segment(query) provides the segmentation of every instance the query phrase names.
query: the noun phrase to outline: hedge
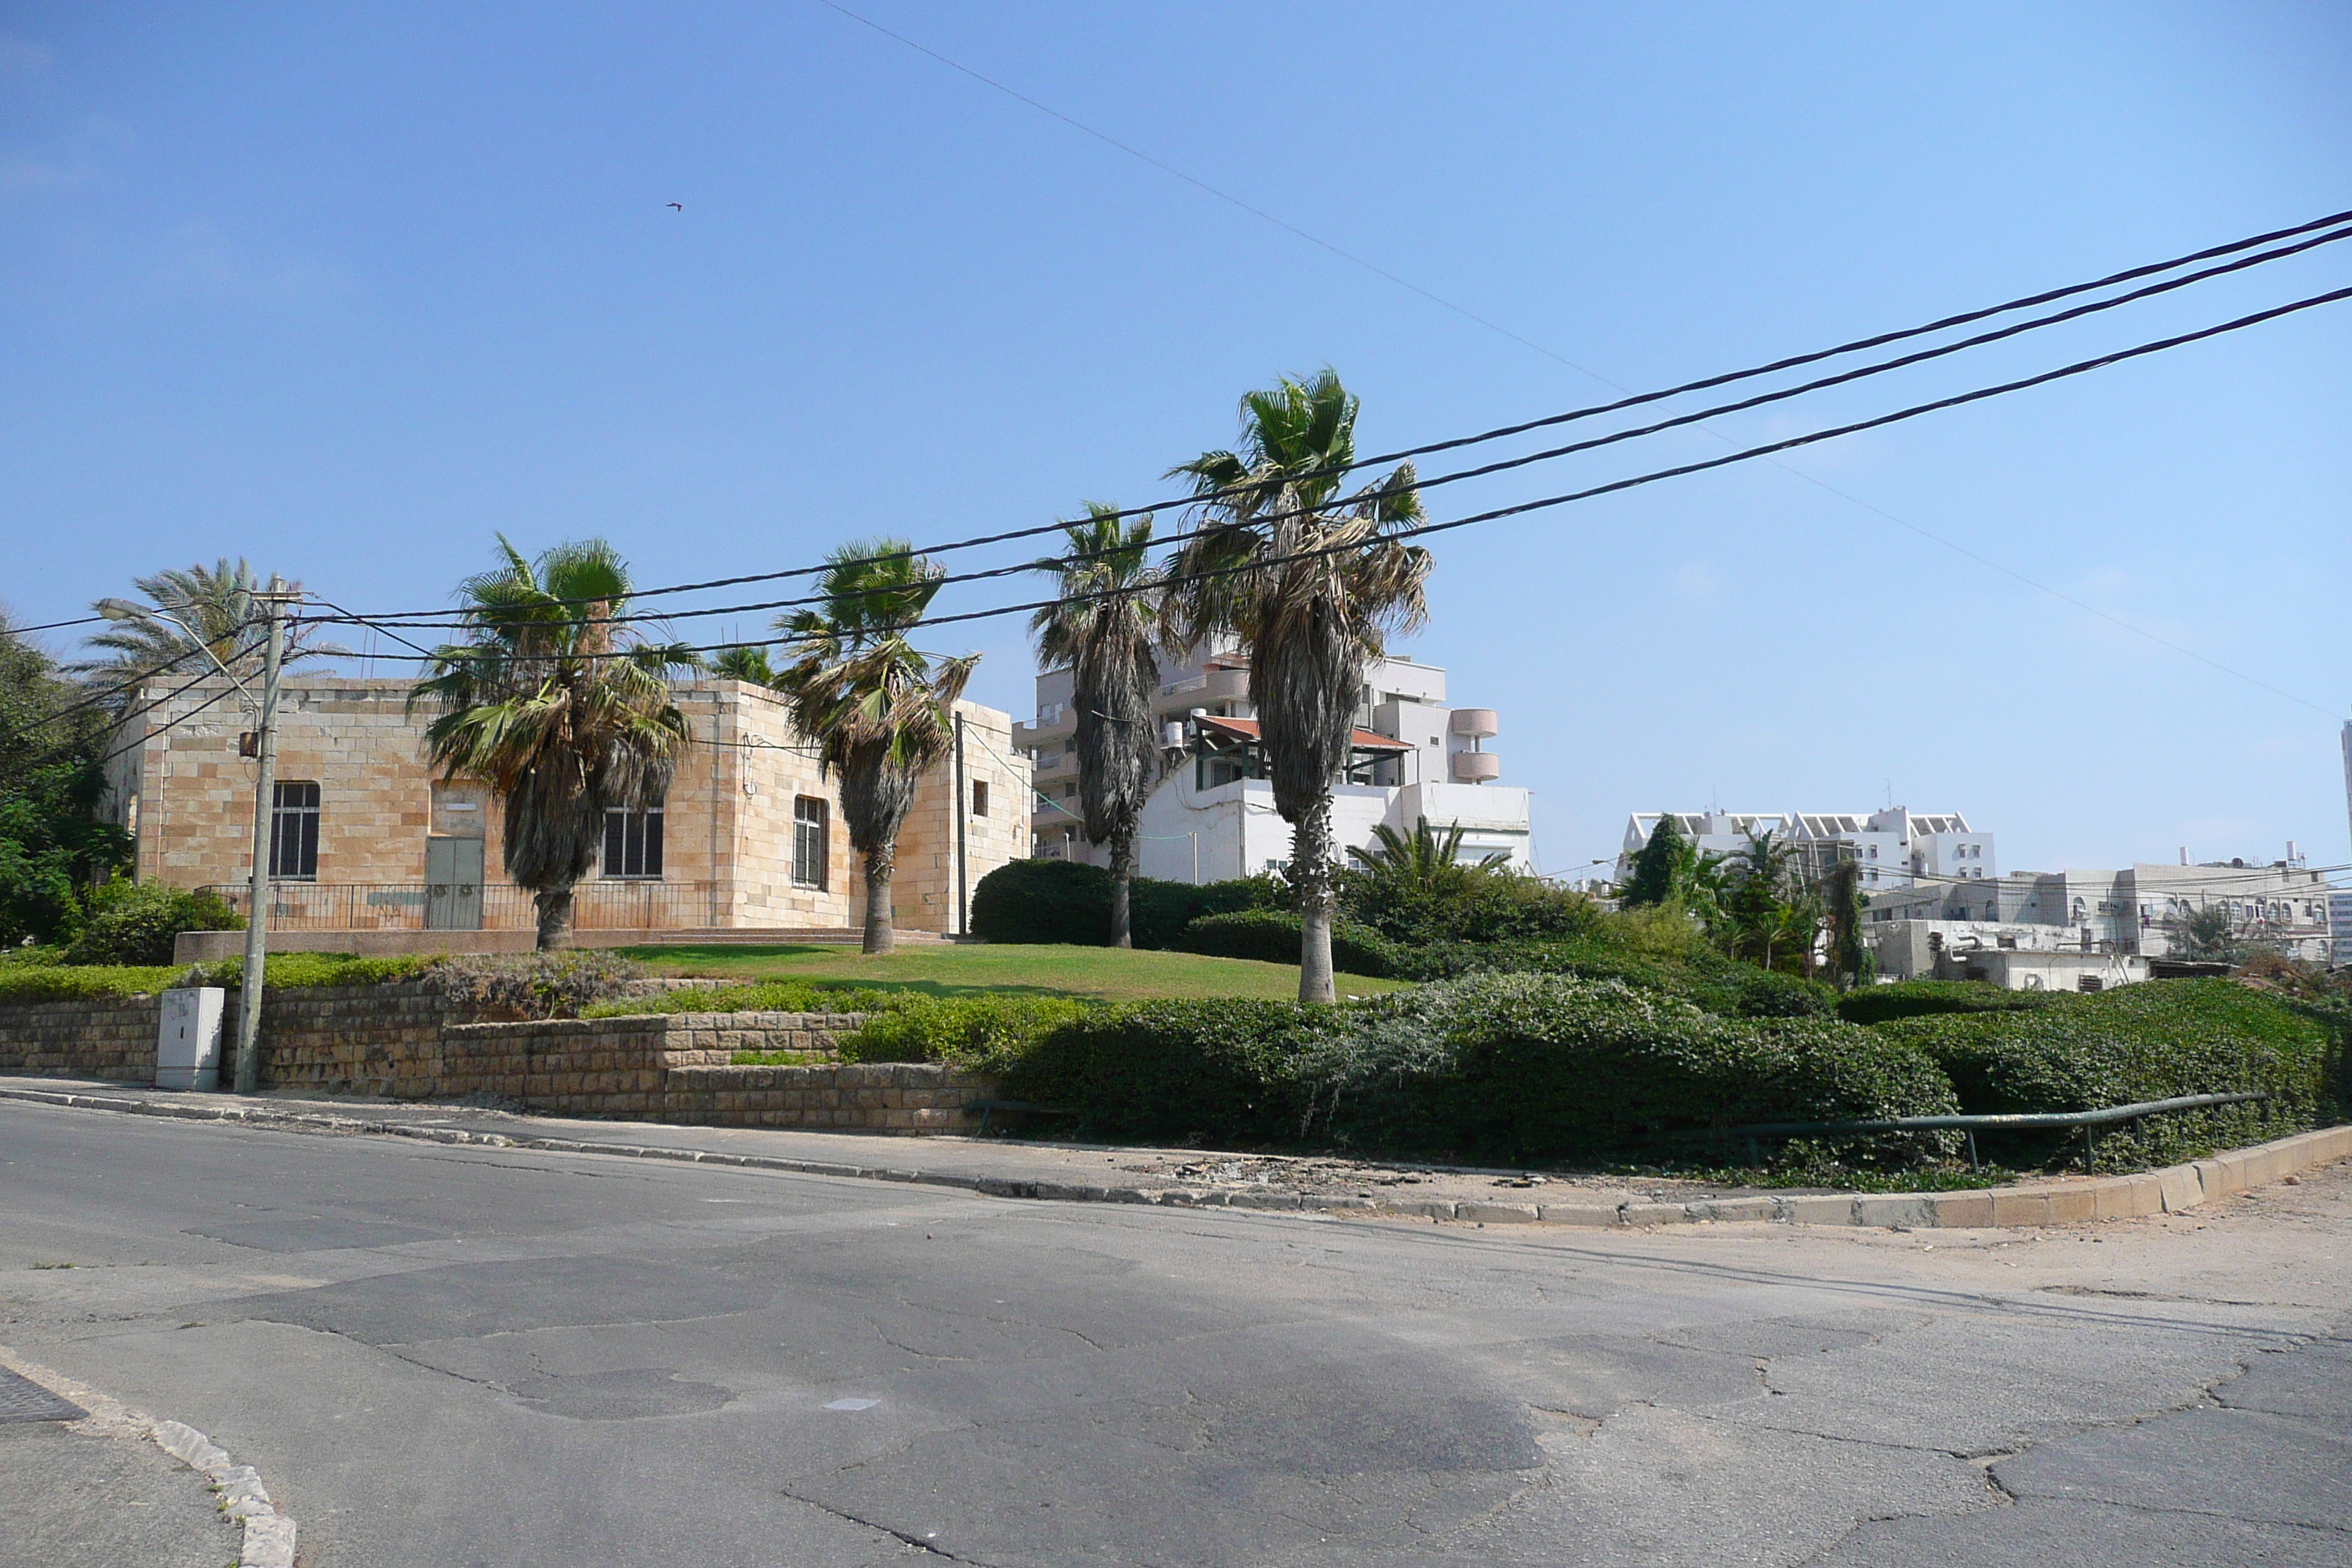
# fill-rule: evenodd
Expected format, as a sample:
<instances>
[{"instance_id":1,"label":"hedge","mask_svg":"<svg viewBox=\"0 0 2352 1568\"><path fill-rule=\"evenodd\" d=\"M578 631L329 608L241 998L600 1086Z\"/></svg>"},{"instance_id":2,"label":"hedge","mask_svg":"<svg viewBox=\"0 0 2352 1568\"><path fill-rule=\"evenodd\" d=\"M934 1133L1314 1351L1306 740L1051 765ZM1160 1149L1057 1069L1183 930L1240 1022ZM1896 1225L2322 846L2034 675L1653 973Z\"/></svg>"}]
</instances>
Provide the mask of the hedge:
<instances>
[{"instance_id":1,"label":"hedge","mask_svg":"<svg viewBox=\"0 0 2352 1568\"><path fill-rule=\"evenodd\" d=\"M1181 952L1294 964L1299 962L1303 934L1303 918L1292 911L1260 909L1202 916L1176 931L1170 945ZM1331 937L1333 964L1338 973L1377 977L1395 975L1402 965L1398 947L1371 929L1344 921L1334 921Z\"/></svg>"},{"instance_id":2,"label":"hedge","mask_svg":"<svg viewBox=\"0 0 2352 1568\"><path fill-rule=\"evenodd\" d=\"M2252 1090L2270 1092L2270 1101L2156 1116L2138 1125L2102 1129L2095 1140L2103 1166L2169 1163L2343 1119L2352 1095L2346 1058L2352 1017L2342 1006L2288 1001L2221 979L2151 981L2090 995L2061 994L2031 1009L1915 1017L1874 1026L1874 1033L1916 1046L1935 1058L1953 1084L1965 1111L1989 1113L2083 1110L2194 1094ZM2028 1151L2053 1156L2073 1133L2022 1140Z\"/></svg>"},{"instance_id":3,"label":"hedge","mask_svg":"<svg viewBox=\"0 0 2352 1568\"><path fill-rule=\"evenodd\" d=\"M1981 981L1914 980L1859 988L1837 1000L1836 1015L1849 1022L1872 1025L1909 1017L1952 1014L2023 1011L2040 1007L2066 994L2043 991L2012 991Z\"/></svg>"},{"instance_id":4,"label":"hedge","mask_svg":"<svg viewBox=\"0 0 2352 1568\"><path fill-rule=\"evenodd\" d=\"M1079 862L1032 859L1012 861L983 877L973 891L971 916L972 933L993 943L1108 945L1113 879L1107 869ZM1251 908L1271 897L1273 885L1264 878L1198 885L1137 877L1130 881L1130 937L1135 948L1165 949L1176 932L1198 917Z\"/></svg>"},{"instance_id":5,"label":"hedge","mask_svg":"<svg viewBox=\"0 0 2352 1568\"><path fill-rule=\"evenodd\" d=\"M892 997L886 1008L872 1013L861 1027L840 1037L836 1043L844 1059L852 1062L942 1062L992 1072L1005 1072L1050 1032L1101 1005L1070 998L1016 995L939 997L901 993Z\"/></svg>"},{"instance_id":6,"label":"hedge","mask_svg":"<svg viewBox=\"0 0 2352 1568\"><path fill-rule=\"evenodd\" d=\"M1044 1035L1009 1066L1005 1092L1015 1098L1081 1108L1086 1133L1122 1139L1257 1143L1330 1142L1365 1152L1525 1163L1600 1159L1657 1147L1661 1134L1759 1120L1842 1120L1946 1112L1955 1108L1949 1085L1917 1047L1831 1019L1737 1021L1621 984L1539 975L1484 975L1337 1008L1279 1003L1150 1003L1089 1010ZM1853 1141L1848 1152L1873 1158L1915 1161L1928 1141Z\"/></svg>"},{"instance_id":7,"label":"hedge","mask_svg":"<svg viewBox=\"0 0 2352 1568\"><path fill-rule=\"evenodd\" d=\"M152 881L135 882L118 877L94 890L64 955L68 964L150 966L168 964L173 960L176 938L182 931L242 929L246 921L215 893L175 888Z\"/></svg>"}]
</instances>

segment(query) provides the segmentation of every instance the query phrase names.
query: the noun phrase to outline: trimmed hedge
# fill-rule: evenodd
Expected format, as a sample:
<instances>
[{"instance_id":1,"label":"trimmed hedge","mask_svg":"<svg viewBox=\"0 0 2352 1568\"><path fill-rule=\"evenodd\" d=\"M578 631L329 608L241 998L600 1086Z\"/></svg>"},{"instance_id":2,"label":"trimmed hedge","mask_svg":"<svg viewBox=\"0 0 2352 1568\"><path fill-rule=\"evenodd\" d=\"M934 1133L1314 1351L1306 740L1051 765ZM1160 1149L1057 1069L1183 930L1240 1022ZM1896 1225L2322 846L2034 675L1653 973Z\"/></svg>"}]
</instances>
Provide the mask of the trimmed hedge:
<instances>
[{"instance_id":1,"label":"trimmed hedge","mask_svg":"<svg viewBox=\"0 0 2352 1568\"><path fill-rule=\"evenodd\" d=\"M2258 1090L2272 1094L2270 1101L2156 1116L2135 1128L2127 1124L2101 1130L2095 1141L2103 1167L2171 1163L2341 1120L2352 1093L2346 1060L2352 1015L2340 1006L2288 1001L2221 979L2150 981L2090 995L2061 994L2030 1009L1916 1017L1874 1026L1873 1033L1916 1046L1934 1058L1955 1087L1963 1109L1971 1113L2082 1110L2193 1094ZM2050 1157L2078 1133L2022 1138L2023 1146Z\"/></svg>"},{"instance_id":2,"label":"trimmed hedge","mask_svg":"<svg viewBox=\"0 0 2352 1568\"><path fill-rule=\"evenodd\" d=\"M891 999L887 1010L874 1012L861 1027L836 1041L843 1059L852 1062L940 1062L1001 1073L1010 1068L1052 1030L1074 1021L1101 1005L1067 998L1016 995L944 997L900 994Z\"/></svg>"},{"instance_id":3,"label":"trimmed hedge","mask_svg":"<svg viewBox=\"0 0 2352 1568\"><path fill-rule=\"evenodd\" d=\"M698 987L682 987L652 994L625 996L592 1003L579 1008L583 1018L733 1012L849 1013L871 1012L898 1005L904 993L856 987L846 984L790 979Z\"/></svg>"},{"instance_id":4,"label":"trimmed hedge","mask_svg":"<svg viewBox=\"0 0 2352 1568\"><path fill-rule=\"evenodd\" d=\"M1856 989L1837 1000L1836 1015L1849 1022L1872 1026L1908 1017L1954 1014L2024 1011L2038 1008L2066 994L2042 991L2012 991L1981 981L1914 980Z\"/></svg>"},{"instance_id":5,"label":"trimmed hedge","mask_svg":"<svg viewBox=\"0 0 2352 1568\"><path fill-rule=\"evenodd\" d=\"M991 942L1108 946L1113 879L1108 869L1078 862L1033 859L1012 861L983 877L973 891L971 917L972 933ZM1135 948L1165 949L1178 931L1198 917L1253 908L1271 896L1272 884L1263 878L1197 885L1138 877L1130 880L1129 935Z\"/></svg>"},{"instance_id":6,"label":"trimmed hedge","mask_svg":"<svg viewBox=\"0 0 2352 1568\"><path fill-rule=\"evenodd\" d=\"M1264 908L1202 916L1177 931L1169 945L1179 951L1210 955L1296 964L1300 959L1304 921L1295 912ZM1333 967L1340 973L1380 977L1396 975L1402 963L1397 947L1370 928L1335 920L1331 935Z\"/></svg>"},{"instance_id":7,"label":"trimmed hedge","mask_svg":"<svg viewBox=\"0 0 2352 1568\"><path fill-rule=\"evenodd\" d=\"M1045 1034L1011 1065L1006 1089L1014 1098L1083 1107L1087 1132L1116 1138L1262 1143L1332 1142L1363 1151L1522 1163L1599 1159L1654 1146L1661 1134L1765 1119L1843 1120L1944 1112L1955 1109L1949 1085L1917 1047L1831 1019L1738 1021L1713 1016L1686 1003L1612 983L1539 975L1487 975L1336 1008L1277 1003L1152 1003L1092 1010ZM1916 1161L1927 1140L1852 1141L1854 1157Z\"/></svg>"}]
</instances>

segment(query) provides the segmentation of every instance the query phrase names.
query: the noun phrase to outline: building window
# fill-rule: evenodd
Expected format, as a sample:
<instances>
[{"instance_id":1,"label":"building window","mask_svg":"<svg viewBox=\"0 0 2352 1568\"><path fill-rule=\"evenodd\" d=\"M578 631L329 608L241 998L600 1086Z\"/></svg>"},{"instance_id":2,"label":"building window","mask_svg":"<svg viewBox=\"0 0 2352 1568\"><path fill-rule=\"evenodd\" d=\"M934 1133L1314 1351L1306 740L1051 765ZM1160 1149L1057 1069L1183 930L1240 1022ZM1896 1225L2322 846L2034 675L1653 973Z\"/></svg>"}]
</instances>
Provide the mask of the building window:
<instances>
[{"instance_id":1,"label":"building window","mask_svg":"<svg viewBox=\"0 0 2352 1568\"><path fill-rule=\"evenodd\" d=\"M659 879L663 874L663 840L664 807L659 802L641 809L613 808L606 812L603 876L608 879Z\"/></svg>"},{"instance_id":2,"label":"building window","mask_svg":"<svg viewBox=\"0 0 2352 1568\"><path fill-rule=\"evenodd\" d=\"M827 888L829 847L828 805L823 798L802 795L794 802L793 880L795 886L821 890Z\"/></svg>"},{"instance_id":3,"label":"building window","mask_svg":"<svg viewBox=\"0 0 2352 1568\"><path fill-rule=\"evenodd\" d=\"M313 781L289 781L274 784L268 875L277 879L315 879L317 875L320 795L320 784Z\"/></svg>"},{"instance_id":4,"label":"building window","mask_svg":"<svg viewBox=\"0 0 2352 1568\"><path fill-rule=\"evenodd\" d=\"M989 797L987 782L975 780L971 784L971 816L977 818L985 818L988 815Z\"/></svg>"}]
</instances>

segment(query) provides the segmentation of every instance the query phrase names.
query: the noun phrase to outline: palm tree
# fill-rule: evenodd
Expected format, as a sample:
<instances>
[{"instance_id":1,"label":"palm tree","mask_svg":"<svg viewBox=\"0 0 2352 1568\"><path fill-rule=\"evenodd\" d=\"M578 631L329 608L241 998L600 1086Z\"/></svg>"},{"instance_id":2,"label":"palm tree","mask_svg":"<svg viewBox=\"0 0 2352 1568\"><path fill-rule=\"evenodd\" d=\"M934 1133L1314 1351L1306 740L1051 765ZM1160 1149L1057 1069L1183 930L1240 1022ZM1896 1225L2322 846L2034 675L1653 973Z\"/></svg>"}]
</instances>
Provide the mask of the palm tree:
<instances>
[{"instance_id":1,"label":"palm tree","mask_svg":"<svg viewBox=\"0 0 2352 1568\"><path fill-rule=\"evenodd\" d=\"M222 558L210 569L198 563L133 579L133 585L148 603L111 596L92 602L92 609L115 624L88 638L91 646L112 655L68 667L91 687L116 688L104 704L121 715L135 701L138 679L166 665L194 670L181 663L209 649L211 659L202 660L205 671L218 665L242 679L258 674L267 633L253 597L259 584L247 561ZM348 650L306 637L307 626L289 626L283 662L344 653Z\"/></svg>"},{"instance_id":2,"label":"palm tree","mask_svg":"<svg viewBox=\"0 0 2352 1568\"><path fill-rule=\"evenodd\" d=\"M661 798L677 754L690 739L686 720L670 698L669 675L696 667L694 653L678 644L647 644L614 621L628 604L632 587L625 563L602 539L559 544L530 562L500 535L501 564L465 581L458 591L470 639L441 647L407 703L438 710L426 732L427 755L446 779L463 775L486 781L499 796L504 813L503 865L515 882L534 891L540 949L552 948L572 925L573 885L594 868L602 852L607 810L647 807Z\"/></svg>"},{"instance_id":3,"label":"palm tree","mask_svg":"<svg viewBox=\"0 0 2352 1568\"><path fill-rule=\"evenodd\" d=\"M795 726L817 746L823 773L838 773L841 807L852 845L863 857L866 903L863 952L887 954L896 946L891 898L896 841L923 770L947 757L953 745L953 710L979 656L937 661L915 648L907 637L937 594L944 569L917 555L904 540L877 539L848 543L835 551L818 586L825 605L779 618L774 625L791 638L793 661L774 678L774 686L787 697Z\"/></svg>"},{"instance_id":4,"label":"palm tree","mask_svg":"<svg viewBox=\"0 0 2352 1568\"><path fill-rule=\"evenodd\" d=\"M1465 830L1461 824L1452 825L1441 835L1422 816L1411 839L1384 823L1371 828L1375 847L1369 849L1349 846L1347 854L1369 868L1383 868L1405 880L1434 889L1454 885L1470 876L1495 874L1508 864L1508 854L1495 852L1466 867L1458 860L1458 849Z\"/></svg>"},{"instance_id":5,"label":"palm tree","mask_svg":"<svg viewBox=\"0 0 2352 1568\"><path fill-rule=\"evenodd\" d=\"M740 645L725 649L710 661L710 671L717 676L762 686L772 686L775 677L764 646Z\"/></svg>"},{"instance_id":6,"label":"palm tree","mask_svg":"<svg viewBox=\"0 0 2352 1568\"><path fill-rule=\"evenodd\" d=\"M1328 367L1306 382L1289 379L1243 399L1241 451L1211 451L1170 471L1193 479L1202 525L1171 565L1166 611L1174 642L1194 643L1220 630L1236 637L1250 663L1250 698L1258 718L1276 809L1295 831L1291 875L1302 915L1301 1001L1336 1001L1330 951L1334 902L1333 781L1348 763L1367 662L1383 654L1386 635L1416 629L1427 617L1422 587L1432 564L1427 552L1387 536L1423 517L1411 463L1352 494L1342 494L1360 403Z\"/></svg>"},{"instance_id":7,"label":"palm tree","mask_svg":"<svg viewBox=\"0 0 2352 1568\"><path fill-rule=\"evenodd\" d=\"M1734 955L1754 957L1762 968L1771 969L1776 949L1789 945L1807 926L1808 912L1787 896L1790 863L1796 853L1796 845L1779 839L1769 830L1748 834L1748 841L1733 864L1732 881L1721 906Z\"/></svg>"},{"instance_id":8,"label":"palm tree","mask_svg":"<svg viewBox=\"0 0 2352 1568\"><path fill-rule=\"evenodd\" d=\"M1067 664L1072 670L1079 792L1085 834L1091 842L1109 845L1113 877L1110 945L1130 948L1130 894L1140 813L1157 778L1159 753L1150 702L1160 672L1152 646L1160 623L1157 605L1149 594L1160 575L1147 561L1154 521L1148 512L1123 526L1115 506L1089 501L1087 521L1064 524L1071 554L1038 560L1032 569L1057 577L1060 599L1032 616L1040 659L1049 668Z\"/></svg>"}]
</instances>

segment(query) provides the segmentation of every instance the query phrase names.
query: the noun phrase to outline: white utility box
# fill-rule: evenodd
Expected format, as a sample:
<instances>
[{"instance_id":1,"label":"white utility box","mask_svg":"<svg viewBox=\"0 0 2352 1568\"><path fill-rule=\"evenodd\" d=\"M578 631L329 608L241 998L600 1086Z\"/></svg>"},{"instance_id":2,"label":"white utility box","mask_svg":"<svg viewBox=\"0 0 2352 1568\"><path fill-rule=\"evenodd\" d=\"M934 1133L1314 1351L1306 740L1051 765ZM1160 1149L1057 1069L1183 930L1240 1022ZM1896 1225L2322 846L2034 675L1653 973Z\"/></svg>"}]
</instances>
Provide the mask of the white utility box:
<instances>
[{"instance_id":1,"label":"white utility box","mask_svg":"<svg viewBox=\"0 0 2352 1568\"><path fill-rule=\"evenodd\" d=\"M161 1018L157 1046L157 1088L209 1090L218 1087L226 991L216 986L165 990L162 994Z\"/></svg>"}]
</instances>

